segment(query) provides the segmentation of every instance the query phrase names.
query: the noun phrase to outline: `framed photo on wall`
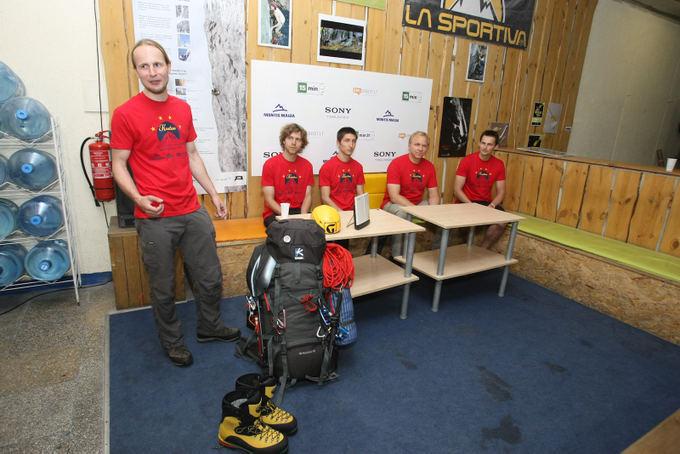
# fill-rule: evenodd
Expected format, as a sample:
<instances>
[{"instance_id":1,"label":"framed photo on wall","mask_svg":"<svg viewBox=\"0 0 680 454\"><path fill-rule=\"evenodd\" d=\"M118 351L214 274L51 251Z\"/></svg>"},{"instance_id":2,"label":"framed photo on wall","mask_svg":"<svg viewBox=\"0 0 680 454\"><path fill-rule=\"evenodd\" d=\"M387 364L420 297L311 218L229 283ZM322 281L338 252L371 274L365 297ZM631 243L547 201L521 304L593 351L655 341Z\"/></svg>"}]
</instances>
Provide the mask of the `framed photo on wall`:
<instances>
[{"instance_id":1,"label":"framed photo on wall","mask_svg":"<svg viewBox=\"0 0 680 454\"><path fill-rule=\"evenodd\" d=\"M469 134L469 129L473 100L468 98L444 97L438 157L461 157L465 156L468 144Z\"/></svg>"},{"instance_id":2,"label":"framed photo on wall","mask_svg":"<svg viewBox=\"0 0 680 454\"><path fill-rule=\"evenodd\" d=\"M291 24L293 0L256 0L259 2L258 15L258 45L279 48L291 49Z\"/></svg>"},{"instance_id":3,"label":"framed photo on wall","mask_svg":"<svg viewBox=\"0 0 680 454\"><path fill-rule=\"evenodd\" d=\"M471 42L470 45L468 62L466 76L466 81L480 82L484 82L487 58L488 47L487 45Z\"/></svg>"},{"instance_id":4,"label":"framed photo on wall","mask_svg":"<svg viewBox=\"0 0 680 454\"><path fill-rule=\"evenodd\" d=\"M343 64L358 65L363 66L365 57L366 22L359 20L334 16L319 14L318 42L317 61Z\"/></svg>"}]
</instances>

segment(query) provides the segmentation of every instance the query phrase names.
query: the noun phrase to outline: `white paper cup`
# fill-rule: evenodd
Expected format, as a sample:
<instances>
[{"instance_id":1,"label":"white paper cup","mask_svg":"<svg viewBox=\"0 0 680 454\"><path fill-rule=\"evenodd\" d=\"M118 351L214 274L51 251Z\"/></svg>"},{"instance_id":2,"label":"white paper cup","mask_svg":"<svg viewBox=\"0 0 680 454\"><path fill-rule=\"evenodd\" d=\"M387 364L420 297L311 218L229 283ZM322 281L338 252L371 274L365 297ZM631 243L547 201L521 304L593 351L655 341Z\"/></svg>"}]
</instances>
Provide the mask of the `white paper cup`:
<instances>
[{"instance_id":1,"label":"white paper cup","mask_svg":"<svg viewBox=\"0 0 680 454\"><path fill-rule=\"evenodd\" d=\"M677 158L668 158L667 160L666 167L666 171L671 172L672 172L677 162Z\"/></svg>"},{"instance_id":2,"label":"white paper cup","mask_svg":"<svg viewBox=\"0 0 680 454\"><path fill-rule=\"evenodd\" d=\"M290 203L282 203L280 204L281 208L281 216L279 216L283 219L287 219L289 214Z\"/></svg>"}]
</instances>

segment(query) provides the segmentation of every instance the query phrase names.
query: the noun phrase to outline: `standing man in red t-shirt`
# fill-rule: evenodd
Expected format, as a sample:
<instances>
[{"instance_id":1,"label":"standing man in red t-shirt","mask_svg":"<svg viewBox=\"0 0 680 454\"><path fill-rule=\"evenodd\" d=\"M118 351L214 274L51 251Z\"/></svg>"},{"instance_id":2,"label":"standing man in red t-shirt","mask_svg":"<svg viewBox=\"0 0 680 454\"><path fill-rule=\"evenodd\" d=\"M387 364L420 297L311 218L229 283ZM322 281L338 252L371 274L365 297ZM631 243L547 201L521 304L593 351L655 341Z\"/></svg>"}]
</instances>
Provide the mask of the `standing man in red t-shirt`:
<instances>
[{"instance_id":1,"label":"standing man in red t-shirt","mask_svg":"<svg viewBox=\"0 0 680 454\"><path fill-rule=\"evenodd\" d=\"M440 198L435 169L432 163L424 157L429 147L429 138L426 132L416 131L410 136L408 146L408 154L397 157L389 165L387 171L387 185L384 199L381 206L384 210L406 219L408 214L401 210L400 206L425 205L435 205L440 203ZM392 235L392 257L401 256L401 235ZM427 200L422 199L427 189Z\"/></svg>"},{"instance_id":2,"label":"standing man in red t-shirt","mask_svg":"<svg viewBox=\"0 0 680 454\"><path fill-rule=\"evenodd\" d=\"M362 165L351 157L356 146L357 134L352 127L343 127L337 133L337 154L329 160L323 164L319 172L319 181L321 202L335 208L340 211L348 211L353 209L355 196L363 194L365 181Z\"/></svg>"},{"instance_id":3,"label":"standing man in red t-shirt","mask_svg":"<svg viewBox=\"0 0 680 454\"><path fill-rule=\"evenodd\" d=\"M479 146L480 151L469 155L462 159L457 170L454 185L454 195L458 202L467 203L477 203L501 210L503 210L502 203L505 193L505 166L501 160L493 156L493 152L498 148L498 142L499 138L497 132L492 130L486 130L481 134ZM506 223L489 226L481 247L489 248L502 236ZM496 196L491 195L494 185L496 190Z\"/></svg>"},{"instance_id":4,"label":"standing man in red t-shirt","mask_svg":"<svg viewBox=\"0 0 680 454\"><path fill-rule=\"evenodd\" d=\"M187 103L166 93L171 66L168 55L161 45L152 40L145 39L139 41L131 50L131 62L144 89L114 111L111 122L112 167L117 185L135 204L135 221L144 264L148 274L152 308L161 344L171 361L178 366L190 366L194 359L185 344L181 324L176 311L174 295L174 258L177 248L181 247L184 261L193 287L197 312L197 338L199 342L216 341L232 342L240 338L240 330L223 326L219 306L222 290L222 272L216 249L214 226L206 210L200 205L193 183L193 177L206 190L216 208L218 217L227 216L226 206L214 187L194 143L196 137L190 108ZM128 164L135 178L128 172Z\"/></svg>"},{"instance_id":5,"label":"standing man in red t-shirt","mask_svg":"<svg viewBox=\"0 0 680 454\"><path fill-rule=\"evenodd\" d=\"M299 155L308 144L306 129L294 123L283 126L279 137L282 153L268 159L263 166L261 182L264 201L263 221L266 227L275 220L276 216L281 214L281 203L290 203L289 214L309 213L312 201L312 187L314 183L313 169L311 163Z\"/></svg>"}]
</instances>

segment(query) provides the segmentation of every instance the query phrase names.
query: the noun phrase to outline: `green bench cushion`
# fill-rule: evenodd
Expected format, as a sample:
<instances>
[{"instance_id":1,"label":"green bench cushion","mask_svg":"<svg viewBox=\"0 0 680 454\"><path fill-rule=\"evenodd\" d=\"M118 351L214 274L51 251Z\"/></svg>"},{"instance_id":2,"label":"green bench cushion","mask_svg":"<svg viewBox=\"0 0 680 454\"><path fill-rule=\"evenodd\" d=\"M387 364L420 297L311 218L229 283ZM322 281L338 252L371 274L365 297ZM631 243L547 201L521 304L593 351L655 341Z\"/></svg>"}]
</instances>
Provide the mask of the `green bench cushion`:
<instances>
[{"instance_id":1,"label":"green bench cushion","mask_svg":"<svg viewBox=\"0 0 680 454\"><path fill-rule=\"evenodd\" d=\"M550 240L557 243L587 252L649 273L680 282L680 258L595 234L553 222L529 216L522 213L517 213L525 218L519 222L518 229L523 232Z\"/></svg>"}]
</instances>

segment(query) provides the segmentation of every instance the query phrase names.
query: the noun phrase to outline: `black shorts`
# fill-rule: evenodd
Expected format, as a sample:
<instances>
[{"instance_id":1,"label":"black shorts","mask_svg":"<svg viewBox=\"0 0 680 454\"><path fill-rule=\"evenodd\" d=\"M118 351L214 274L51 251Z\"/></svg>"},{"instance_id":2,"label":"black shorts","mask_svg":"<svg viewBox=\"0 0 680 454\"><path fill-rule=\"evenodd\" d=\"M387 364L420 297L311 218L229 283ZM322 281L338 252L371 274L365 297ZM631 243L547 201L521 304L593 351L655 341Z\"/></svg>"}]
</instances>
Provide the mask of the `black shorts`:
<instances>
[{"instance_id":1,"label":"black shorts","mask_svg":"<svg viewBox=\"0 0 680 454\"><path fill-rule=\"evenodd\" d=\"M488 201L474 201L474 200L471 202L480 204L486 206L487 206L492 202ZM505 211L504 208L500 205L498 205L494 208L503 211Z\"/></svg>"}]
</instances>

